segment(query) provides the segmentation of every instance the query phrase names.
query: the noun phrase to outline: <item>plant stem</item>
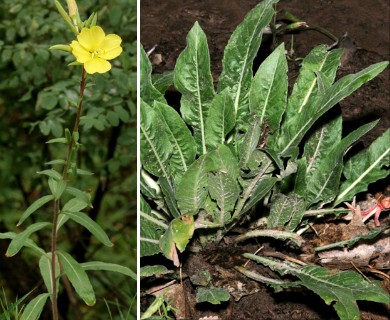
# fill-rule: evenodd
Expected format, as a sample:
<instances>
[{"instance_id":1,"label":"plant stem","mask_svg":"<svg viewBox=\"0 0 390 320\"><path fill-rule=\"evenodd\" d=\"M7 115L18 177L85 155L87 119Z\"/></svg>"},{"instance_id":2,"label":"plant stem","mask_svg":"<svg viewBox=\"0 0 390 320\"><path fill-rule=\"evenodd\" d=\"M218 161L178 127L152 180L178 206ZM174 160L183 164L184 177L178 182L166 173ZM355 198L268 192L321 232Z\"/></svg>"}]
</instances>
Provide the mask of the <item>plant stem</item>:
<instances>
[{"instance_id":1,"label":"plant stem","mask_svg":"<svg viewBox=\"0 0 390 320\"><path fill-rule=\"evenodd\" d=\"M53 223L52 228L51 251L51 268L52 290L52 314L53 320L58 320L59 318L57 299L56 267L57 234L58 217L60 210L60 199L55 199L54 204ZM62 176L63 180L66 180L68 176L68 171L72 160L73 154L73 149L76 142L74 137L76 132L78 132L83 100L84 92L86 84L86 72L83 66L81 76L79 96L76 119L75 118L74 126L70 140L68 144L68 149L63 171Z\"/></svg>"}]
</instances>

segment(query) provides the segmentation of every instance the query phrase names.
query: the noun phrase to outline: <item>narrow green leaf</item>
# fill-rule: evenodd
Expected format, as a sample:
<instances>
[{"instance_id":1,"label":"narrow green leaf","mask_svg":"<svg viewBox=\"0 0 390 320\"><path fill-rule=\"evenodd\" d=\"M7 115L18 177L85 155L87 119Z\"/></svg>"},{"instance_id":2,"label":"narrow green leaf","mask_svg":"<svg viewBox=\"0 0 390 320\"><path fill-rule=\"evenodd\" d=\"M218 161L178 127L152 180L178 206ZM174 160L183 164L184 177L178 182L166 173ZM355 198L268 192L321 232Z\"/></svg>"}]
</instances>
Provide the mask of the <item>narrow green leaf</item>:
<instances>
[{"instance_id":1,"label":"narrow green leaf","mask_svg":"<svg viewBox=\"0 0 390 320\"><path fill-rule=\"evenodd\" d=\"M325 83L333 83L335 78L342 52L342 49L328 51L327 46L325 45L320 45L316 47L304 58L297 81L294 85L293 90L289 99L286 117L290 118L297 113L306 112L309 110L313 110L314 103L318 100L320 92L318 90L318 73L320 73ZM324 90L328 87L324 85Z\"/></svg>"},{"instance_id":2,"label":"narrow green leaf","mask_svg":"<svg viewBox=\"0 0 390 320\"><path fill-rule=\"evenodd\" d=\"M375 283L366 281L361 275L353 271L345 271L334 274L325 268L311 265L299 266L294 264L257 256L253 254L246 253L243 256L257 262L269 267L273 270L277 271L282 274L288 273L297 277L301 280L301 284L319 295L328 305L335 301L334 307L340 319L359 319L360 315L356 300L364 300L387 304L390 303L390 296Z\"/></svg>"},{"instance_id":3,"label":"narrow green leaf","mask_svg":"<svg viewBox=\"0 0 390 320\"><path fill-rule=\"evenodd\" d=\"M56 180L50 177L48 181L49 187L51 191L55 198L53 199L57 200L61 197L66 188L67 184L66 181L62 180Z\"/></svg>"},{"instance_id":4,"label":"narrow green leaf","mask_svg":"<svg viewBox=\"0 0 390 320\"><path fill-rule=\"evenodd\" d=\"M168 270L166 266L162 265L148 265L146 266L142 266L140 269L140 277L146 277L162 275L172 273L174 272L172 270Z\"/></svg>"},{"instance_id":5,"label":"narrow green leaf","mask_svg":"<svg viewBox=\"0 0 390 320\"><path fill-rule=\"evenodd\" d=\"M46 141L47 144L57 143L61 143L66 144L68 143L67 139L63 137L64 138L57 138Z\"/></svg>"},{"instance_id":6,"label":"narrow green leaf","mask_svg":"<svg viewBox=\"0 0 390 320\"><path fill-rule=\"evenodd\" d=\"M336 199L335 205L347 200L348 202L357 193L366 191L369 184L386 177L390 172L390 170L382 167L390 165L390 149L389 145L390 137L390 129L388 129L366 149L349 159L346 164L343 172L346 179L341 186L339 194Z\"/></svg>"},{"instance_id":7,"label":"narrow green leaf","mask_svg":"<svg viewBox=\"0 0 390 320\"><path fill-rule=\"evenodd\" d=\"M170 86L173 86L174 82L174 72L172 71L168 71L161 74L152 74L152 78L151 76L153 86L162 94L166 94L165 93Z\"/></svg>"},{"instance_id":8,"label":"narrow green leaf","mask_svg":"<svg viewBox=\"0 0 390 320\"><path fill-rule=\"evenodd\" d=\"M66 212L78 212L82 210L88 206L88 205L85 201L78 198L73 198L64 204L64 205L61 210L61 212L65 213Z\"/></svg>"},{"instance_id":9,"label":"narrow green leaf","mask_svg":"<svg viewBox=\"0 0 390 320\"><path fill-rule=\"evenodd\" d=\"M227 173L219 172L214 173L208 173L208 179L209 191L211 198L216 201L220 210L220 215L216 221L222 225L226 224L225 223L225 215L234 209L237 200L240 194L241 189L240 188L237 180L233 178Z\"/></svg>"},{"instance_id":10,"label":"narrow green leaf","mask_svg":"<svg viewBox=\"0 0 390 320\"><path fill-rule=\"evenodd\" d=\"M216 95L211 103L207 119L205 125L205 131L206 147L209 149L215 149L219 145L225 143L225 138L234 127L235 123L234 103L229 92L229 89L225 89L220 93Z\"/></svg>"},{"instance_id":11,"label":"narrow green leaf","mask_svg":"<svg viewBox=\"0 0 390 320\"><path fill-rule=\"evenodd\" d=\"M57 227L57 231L69 220L69 216L66 215L62 213L61 212L58 216Z\"/></svg>"},{"instance_id":12,"label":"narrow green leaf","mask_svg":"<svg viewBox=\"0 0 390 320\"><path fill-rule=\"evenodd\" d=\"M176 192L174 188L174 184L173 182L169 182L165 177L160 177L159 180L159 184L162 192L164 196L164 200L167 206L172 217L179 217L180 213L178 209L176 197Z\"/></svg>"},{"instance_id":13,"label":"narrow green leaf","mask_svg":"<svg viewBox=\"0 0 390 320\"><path fill-rule=\"evenodd\" d=\"M77 293L84 302L89 306L93 306L96 302L94 291L87 275L80 264L69 254L65 252L61 251L57 251L57 255L67 277L71 283Z\"/></svg>"},{"instance_id":14,"label":"narrow green leaf","mask_svg":"<svg viewBox=\"0 0 390 320\"><path fill-rule=\"evenodd\" d=\"M260 127L267 123L271 133L277 132L279 129L283 114L286 108L288 83L287 73L288 69L285 53L284 43L282 43L268 56L260 66L254 78L250 88L249 99L249 104L250 112L258 115Z\"/></svg>"},{"instance_id":15,"label":"narrow green leaf","mask_svg":"<svg viewBox=\"0 0 390 320\"><path fill-rule=\"evenodd\" d=\"M39 295L30 301L25 308L21 316L20 320L38 320L44 307L46 303L47 299L50 295L49 293L44 293Z\"/></svg>"},{"instance_id":16,"label":"narrow green leaf","mask_svg":"<svg viewBox=\"0 0 390 320\"><path fill-rule=\"evenodd\" d=\"M277 230L254 230L245 233L236 237L235 240L237 242L243 241L247 239L258 237L271 237L275 239L288 240L290 240L294 242L299 246L303 245L304 240L301 236L294 232L283 231Z\"/></svg>"},{"instance_id":17,"label":"narrow green leaf","mask_svg":"<svg viewBox=\"0 0 390 320\"><path fill-rule=\"evenodd\" d=\"M343 168L343 157L348 147L362 136L368 132L376 125L378 121L374 121L362 126L351 133L330 150L325 158L320 161L318 168L309 179L306 179L307 189L305 198L307 202L313 204L322 201L322 203L328 203L334 200L334 199L338 193L338 188Z\"/></svg>"},{"instance_id":18,"label":"narrow green leaf","mask_svg":"<svg viewBox=\"0 0 390 320\"><path fill-rule=\"evenodd\" d=\"M260 139L262 128L261 120L259 116L255 115L250 119L247 131L244 138L239 155L240 155L239 166L242 169L248 169L248 164L255 149L256 149Z\"/></svg>"},{"instance_id":19,"label":"narrow green leaf","mask_svg":"<svg viewBox=\"0 0 390 320\"><path fill-rule=\"evenodd\" d=\"M186 173L182 177L177 187L176 194L178 206L182 214L190 214L194 215L202 208L206 200L207 196L207 173L209 170L208 166L207 155L204 155L191 164Z\"/></svg>"},{"instance_id":20,"label":"narrow green leaf","mask_svg":"<svg viewBox=\"0 0 390 320\"><path fill-rule=\"evenodd\" d=\"M154 104L154 109L160 117L166 124L165 128L172 146L172 153L169 160L169 166L171 174L177 179L181 177L184 172L187 171L189 165L195 160L196 150L196 146L195 141L190 131L183 120L177 112L170 106L156 101Z\"/></svg>"},{"instance_id":21,"label":"narrow green leaf","mask_svg":"<svg viewBox=\"0 0 390 320\"><path fill-rule=\"evenodd\" d=\"M249 199L246 203L244 207L240 212L240 216L241 215L249 210L255 205L261 201L271 190L275 184L278 179L273 177L265 176L258 181L250 193L250 197Z\"/></svg>"},{"instance_id":22,"label":"narrow green leaf","mask_svg":"<svg viewBox=\"0 0 390 320\"><path fill-rule=\"evenodd\" d=\"M341 141L342 127L342 118L343 117L339 116L326 123L312 133L308 139L305 143L303 156L306 162L306 167L304 173L307 177L311 176L317 169L320 163L328 154L331 149Z\"/></svg>"},{"instance_id":23,"label":"narrow green leaf","mask_svg":"<svg viewBox=\"0 0 390 320\"><path fill-rule=\"evenodd\" d=\"M90 208L92 208L92 206L91 199L89 194L79 189L73 187L67 186L65 192L86 203L87 203Z\"/></svg>"},{"instance_id":24,"label":"narrow green leaf","mask_svg":"<svg viewBox=\"0 0 390 320\"><path fill-rule=\"evenodd\" d=\"M45 170L37 172L38 174L42 175L46 175L50 177L51 177L56 180L60 180L62 179L62 175L60 173L53 169L47 169L49 170Z\"/></svg>"},{"instance_id":25,"label":"narrow green leaf","mask_svg":"<svg viewBox=\"0 0 390 320\"><path fill-rule=\"evenodd\" d=\"M143 100L147 103L152 104L154 100L157 100L166 103L165 99L162 93L157 90L152 83L151 75L152 71L152 67L147 55L142 45L140 47L140 95Z\"/></svg>"},{"instance_id":26,"label":"narrow green leaf","mask_svg":"<svg viewBox=\"0 0 390 320\"><path fill-rule=\"evenodd\" d=\"M54 294L52 290L53 282L51 271L52 270L51 265L51 256L52 258L51 251L47 253L42 255L39 261L39 266L41 275L44 281L46 287L50 295ZM56 257L55 272L56 276L57 286L56 285L57 290L56 294L58 294L60 269L58 262L58 260Z\"/></svg>"},{"instance_id":27,"label":"narrow green leaf","mask_svg":"<svg viewBox=\"0 0 390 320\"><path fill-rule=\"evenodd\" d=\"M39 257L43 254L45 254L45 251L36 244L33 240L29 239L28 238L25 242L24 246L33 250L35 255L36 255ZM0 239L14 239L14 238L19 235L13 232L7 232L5 233L0 233Z\"/></svg>"},{"instance_id":28,"label":"narrow green leaf","mask_svg":"<svg viewBox=\"0 0 390 320\"><path fill-rule=\"evenodd\" d=\"M161 120L156 112L147 104L143 101L141 101L140 110L140 147L142 164L145 169L152 174L158 177L162 176L169 177L167 163L172 151L172 147L166 129L165 123Z\"/></svg>"},{"instance_id":29,"label":"narrow green leaf","mask_svg":"<svg viewBox=\"0 0 390 320\"><path fill-rule=\"evenodd\" d=\"M210 171L226 173L230 175L232 178L236 179L239 177L239 173L238 162L236 157L233 153L230 148L225 145L220 144L215 150L208 152L207 157L208 157L209 167Z\"/></svg>"},{"instance_id":30,"label":"narrow green leaf","mask_svg":"<svg viewBox=\"0 0 390 320\"><path fill-rule=\"evenodd\" d=\"M196 21L187 36L187 46L179 56L176 63L174 73L174 83L177 90L182 94L180 111L185 122L193 128L194 133L194 137L198 147L198 151L202 154L206 154L205 123L210 105L214 95L213 81L210 69L210 58L206 35Z\"/></svg>"},{"instance_id":31,"label":"narrow green leaf","mask_svg":"<svg viewBox=\"0 0 390 320\"><path fill-rule=\"evenodd\" d=\"M11 257L17 254L23 246L25 246L26 242L31 235L33 233L45 227L51 226L51 223L45 222L39 222L29 226L22 232L17 235L11 242L7 250L6 255L7 257Z\"/></svg>"},{"instance_id":32,"label":"narrow green leaf","mask_svg":"<svg viewBox=\"0 0 390 320\"><path fill-rule=\"evenodd\" d=\"M66 161L63 159L55 159L57 160L48 161L50 162L45 162L45 165L64 165Z\"/></svg>"},{"instance_id":33,"label":"narrow green leaf","mask_svg":"<svg viewBox=\"0 0 390 320\"><path fill-rule=\"evenodd\" d=\"M168 227L168 225L157 217L152 214L151 209L147 202L144 200L143 196L140 196L140 256L150 256L161 252L159 245L159 240L160 238Z\"/></svg>"},{"instance_id":34,"label":"narrow green leaf","mask_svg":"<svg viewBox=\"0 0 390 320\"><path fill-rule=\"evenodd\" d=\"M114 272L121 273L132 278L132 279L137 280L137 276L130 268L116 264L103 262L99 261L92 261L90 262L82 263L80 264L83 269L83 270L87 271L92 270L99 270L110 271Z\"/></svg>"},{"instance_id":35,"label":"narrow green leaf","mask_svg":"<svg viewBox=\"0 0 390 320\"><path fill-rule=\"evenodd\" d=\"M55 199L53 195L47 195L38 199L29 206L23 213L17 225L18 226L20 226L29 216L40 208L47 203Z\"/></svg>"},{"instance_id":36,"label":"narrow green leaf","mask_svg":"<svg viewBox=\"0 0 390 320\"><path fill-rule=\"evenodd\" d=\"M268 228L272 228L276 227L285 226L287 223L286 229L290 231L294 230L299 224L304 214L306 206L303 198L297 195L292 193L286 196L286 195L279 193L272 197L272 203L270 212L268 220Z\"/></svg>"},{"instance_id":37,"label":"narrow green leaf","mask_svg":"<svg viewBox=\"0 0 390 320\"><path fill-rule=\"evenodd\" d=\"M249 89L252 82L253 75L252 73L253 61L257 53L260 46L264 28L269 24L274 14L273 4L277 2L276 0L265 0L260 3L246 15L245 19L236 29L230 38L228 43L225 49L222 64L222 72L219 79L218 88L218 92L221 92L228 87L233 97L234 104L234 108L237 121L241 120L243 116L249 112Z\"/></svg>"},{"instance_id":38,"label":"narrow green leaf","mask_svg":"<svg viewBox=\"0 0 390 320\"><path fill-rule=\"evenodd\" d=\"M100 226L100 225L90 218L89 216L82 212L78 212L68 211L62 210L62 214L63 213L67 216L73 220L86 228L92 234L102 243L107 246L111 247L114 245L113 244L108 237L104 231Z\"/></svg>"},{"instance_id":39,"label":"narrow green leaf","mask_svg":"<svg viewBox=\"0 0 390 320\"><path fill-rule=\"evenodd\" d=\"M386 68L389 62L385 61L370 66L358 73L346 76L339 80L330 87L320 99L316 102L312 112L304 112L296 114L282 125L282 131L279 139L278 146L280 155L286 157L291 155L296 156L297 152L297 147L303 137L317 119L336 104L349 95L365 83L371 80Z\"/></svg>"},{"instance_id":40,"label":"narrow green leaf","mask_svg":"<svg viewBox=\"0 0 390 320\"><path fill-rule=\"evenodd\" d=\"M94 173L89 171L77 168L76 171L76 175L89 176L94 175ZM71 169L67 172L72 173L73 173L72 169Z\"/></svg>"}]
</instances>

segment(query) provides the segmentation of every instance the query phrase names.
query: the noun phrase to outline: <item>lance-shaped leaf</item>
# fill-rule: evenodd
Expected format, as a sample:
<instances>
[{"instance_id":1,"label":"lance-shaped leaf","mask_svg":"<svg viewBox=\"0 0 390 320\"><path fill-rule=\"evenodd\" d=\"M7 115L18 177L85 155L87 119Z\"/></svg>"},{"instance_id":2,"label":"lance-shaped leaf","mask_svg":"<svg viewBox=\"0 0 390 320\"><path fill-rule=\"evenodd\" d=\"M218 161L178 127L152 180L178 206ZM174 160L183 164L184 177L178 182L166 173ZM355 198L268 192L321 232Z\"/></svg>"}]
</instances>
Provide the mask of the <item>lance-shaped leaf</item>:
<instances>
[{"instance_id":1,"label":"lance-shaped leaf","mask_svg":"<svg viewBox=\"0 0 390 320\"><path fill-rule=\"evenodd\" d=\"M63 211L63 214L79 224L85 227L92 234L102 243L107 246L111 247L114 245L113 244L110 240L107 235L104 231L100 226L100 225L93 220L86 214L82 212Z\"/></svg>"},{"instance_id":2,"label":"lance-shaped leaf","mask_svg":"<svg viewBox=\"0 0 390 320\"><path fill-rule=\"evenodd\" d=\"M297 156L297 147L303 137L317 119L332 107L357 89L362 85L376 76L386 68L389 62L385 61L370 66L358 73L346 76L334 83L317 102L314 107L315 113L305 112L298 113L284 124L282 126L282 132L279 138L278 144L279 154L283 156Z\"/></svg>"},{"instance_id":3,"label":"lance-shaped leaf","mask_svg":"<svg viewBox=\"0 0 390 320\"><path fill-rule=\"evenodd\" d=\"M92 261L90 262L82 263L80 264L83 269L83 270L87 271L92 270L99 270L115 272L123 274L130 277L135 280L137 279L137 275L129 268L121 265L110 263L103 262L99 261Z\"/></svg>"},{"instance_id":4,"label":"lance-shaped leaf","mask_svg":"<svg viewBox=\"0 0 390 320\"><path fill-rule=\"evenodd\" d=\"M158 102L154 102L154 110L159 114L166 125L165 127L172 147L172 153L169 160L169 165L170 171L175 178L180 178L183 173L187 171L189 165L195 160L196 150L196 145L193 137L191 133L181 117L173 108L168 105Z\"/></svg>"},{"instance_id":5,"label":"lance-shaped leaf","mask_svg":"<svg viewBox=\"0 0 390 320\"><path fill-rule=\"evenodd\" d=\"M360 192L366 191L369 184L386 177L390 172L390 170L382 167L390 165L390 148L389 144L390 140L390 129L387 129L383 135L378 138L366 149L354 156L346 162L344 170L344 176L346 177L346 181L341 185L340 192L335 202L335 206L345 200L350 200L354 195Z\"/></svg>"},{"instance_id":6,"label":"lance-shaped leaf","mask_svg":"<svg viewBox=\"0 0 390 320\"><path fill-rule=\"evenodd\" d=\"M260 66L252 82L249 95L249 104L250 112L258 115L259 119L260 125L267 124L271 133L278 131L283 114L286 108L288 83L287 74L288 68L285 53L284 43L282 43L268 56Z\"/></svg>"},{"instance_id":7,"label":"lance-shaped leaf","mask_svg":"<svg viewBox=\"0 0 390 320\"><path fill-rule=\"evenodd\" d=\"M225 144L225 138L230 131L234 128L235 122L235 115L233 101L230 94L228 89L226 89L215 96L212 102L210 107L208 116L206 120L205 126L206 144L207 148L211 149L215 149L219 144Z\"/></svg>"},{"instance_id":8,"label":"lance-shaped leaf","mask_svg":"<svg viewBox=\"0 0 390 320\"><path fill-rule=\"evenodd\" d=\"M87 274L83 269L81 265L69 254L65 252L57 250L57 255L67 277L71 283L77 293L84 302L89 306L93 306L96 302L95 295L94 291Z\"/></svg>"},{"instance_id":9,"label":"lance-shaped leaf","mask_svg":"<svg viewBox=\"0 0 390 320\"><path fill-rule=\"evenodd\" d=\"M161 74L152 74L152 78L151 76L153 86L162 94L164 95L168 88L174 84L174 72L172 71L168 71Z\"/></svg>"},{"instance_id":10,"label":"lance-shaped leaf","mask_svg":"<svg viewBox=\"0 0 390 320\"><path fill-rule=\"evenodd\" d=\"M194 133L194 137L200 153L206 153L205 124L210 104L214 96L213 80L211 75L210 66L210 58L206 35L196 21L187 36L187 47L179 56L176 63L174 73L174 81L176 89L182 93L181 104L180 110L183 118L188 125L192 126Z\"/></svg>"},{"instance_id":11,"label":"lance-shaped leaf","mask_svg":"<svg viewBox=\"0 0 390 320\"><path fill-rule=\"evenodd\" d=\"M248 187L245 188L243 194L245 195L248 191L249 193L249 199L245 204L245 205L241 211L236 213L241 215L244 213L248 211L268 194L271 190L275 184L278 179L273 177L267 176L265 176L257 181L255 184L251 183ZM255 182L256 177L254 180L253 182Z\"/></svg>"},{"instance_id":12,"label":"lance-shaped leaf","mask_svg":"<svg viewBox=\"0 0 390 320\"><path fill-rule=\"evenodd\" d=\"M169 181L168 179L164 177L160 177L159 180L159 184L162 192L164 196L164 200L169 210L169 212L171 216L176 217L180 216L180 213L178 209L176 197L176 192L174 183Z\"/></svg>"},{"instance_id":13,"label":"lance-shaped leaf","mask_svg":"<svg viewBox=\"0 0 390 320\"><path fill-rule=\"evenodd\" d=\"M168 227L166 223L157 216L153 215L150 207L141 195L140 200L140 257L148 256L160 253L159 242L160 238Z\"/></svg>"},{"instance_id":14,"label":"lance-shaped leaf","mask_svg":"<svg viewBox=\"0 0 390 320\"><path fill-rule=\"evenodd\" d=\"M240 192L240 188L237 180L233 178L227 173L219 172L214 173L209 173L208 176L209 192L212 199L216 200L218 205L220 209L220 213L219 217L217 217L216 221L222 225L226 224L225 223L225 217L226 213L232 211L239 196Z\"/></svg>"},{"instance_id":15,"label":"lance-shaped leaf","mask_svg":"<svg viewBox=\"0 0 390 320\"><path fill-rule=\"evenodd\" d=\"M88 207L92 208L91 198L89 194L86 192L76 188L67 186L65 192L84 202L88 204Z\"/></svg>"},{"instance_id":16,"label":"lance-shaped leaf","mask_svg":"<svg viewBox=\"0 0 390 320\"><path fill-rule=\"evenodd\" d=\"M269 24L274 13L273 4L277 2L276 0L265 0L260 3L246 15L245 19L236 29L230 38L228 43L225 49L222 64L222 72L219 79L218 88L218 92L221 92L228 87L233 97L234 107L237 121L241 119L243 115L247 114L249 110L249 89L251 85L253 74L252 68L254 59L260 46L264 28Z\"/></svg>"},{"instance_id":17,"label":"lance-shaped leaf","mask_svg":"<svg viewBox=\"0 0 390 320\"><path fill-rule=\"evenodd\" d=\"M50 252L47 253L42 255L39 261L39 266L41 275L44 281L46 287L51 296L53 293L52 288L53 290L53 281L51 271L52 270L51 265L51 258L52 256ZM58 294L60 269L58 262L58 260L56 257L55 270L55 276L57 283L57 287L56 285L57 290L56 294Z\"/></svg>"},{"instance_id":18,"label":"lance-shaped leaf","mask_svg":"<svg viewBox=\"0 0 390 320\"><path fill-rule=\"evenodd\" d=\"M29 239L27 239L24 244L24 246L33 250L33 253L39 257L43 254L45 254L45 251L36 244L33 240ZM0 239L13 239L18 236L18 234L13 232L7 232L5 233L0 233Z\"/></svg>"},{"instance_id":19,"label":"lance-shaped leaf","mask_svg":"<svg viewBox=\"0 0 390 320\"><path fill-rule=\"evenodd\" d=\"M225 173L231 176L232 178L237 179L239 175L238 163L237 159L233 153L230 148L225 145L219 145L218 148L208 153L207 155L209 163L209 170Z\"/></svg>"},{"instance_id":20,"label":"lance-shaped leaf","mask_svg":"<svg viewBox=\"0 0 390 320\"><path fill-rule=\"evenodd\" d=\"M317 169L310 178L306 180L307 185L306 200L308 204L312 204L321 201L324 203L328 203L334 200L334 199L338 193L338 188L343 167L343 157L348 147L362 136L368 132L376 125L378 121L374 121L362 126L348 135L348 136L342 139L329 153L327 157L320 162Z\"/></svg>"},{"instance_id":21,"label":"lance-shaped leaf","mask_svg":"<svg viewBox=\"0 0 390 320\"><path fill-rule=\"evenodd\" d=\"M360 315L356 300L364 300L382 303L390 303L390 296L375 283L366 281L361 275L353 271L345 271L334 274L325 268L311 265L299 266L295 264L277 261L273 259L266 258L247 253L243 256L269 267L273 270L277 271L282 274L291 274L297 277L301 280L300 284L311 290L320 296L328 305L334 302L334 307L340 319L359 319Z\"/></svg>"},{"instance_id":22,"label":"lance-shaped leaf","mask_svg":"<svg viewBox=\"0 0 390 320\"><path fill-rule=\"evenodd\" d=\"M166 101L162 93L156 89L152 83L151 73L152 71L152 67L147 55L146 54L142 45L140 47L140 96L146 103L151 104L156 100L163 102L167 102Z\"/></svg>"},{"instance_id":23,"label":"lance-shaped leaf","mask_svg":"<svg viewBox=\"0 0 390 320\"><path fill-rule=\"evenodd\" d=\"M340 142L342 131L342 117L339 116L325 123L311 133L305 143L303 157L297 161L298 166L294 189L295 194L305 195L307 183L306 182L317 169L321 160L327 157L331 149Z\"/></svg>"},{"instance_id":24,"label":"lance-shaped leaf","mask_svg":"<svg viewBox=\"0 0 390 320\"><path fill-rule=\"evenodd\" d=\"M240 153L239 167L242 169L248 169L248 163L251 159L254 151L256 149L259 142L262 130L263 127L259 116L256 115L250 118L250 124L244 137L243 144L242 142Z\"/></svg>"},{"instance_id":25,"label":"lance-shaped leaf","mask_svg":"<svg viewBox=\"0 0 390 320\"><path fill-rule=\"evenodd\" d=\"M288 106L286 113L286 117L289 118L297 113L313 111L312 107L319 97L318 85L319 79L318 74L320 74L321 86L323 89L327 89L334 81L343 50L339 49L328 51L327 46L325 45L319 45L312 50L303 60L299 75L289 99Z\"/></svg>"},{"instance_id":26,"label":"lance-shaped leaf","mask_svg":"<svg viewBox=\"0 0 390 320\"><path fill-rule=\"evenodd\" d=\"M293 193L286 195L279 193L274 196L273 195L272 204L268 221L268 227L270 228L282 226L286 225L286 229L291 231L295 229L299 224L304 214L306 206L303 198Z\"/></svg>"},{"instance_id":27,"label":"lance-shaped leaf","mask_svg":"<svg viewBox=\"0 0 390 320\"><path fill-rule=\"evenodd\" d=\"M182 177L177 187L176 194L177 198L178 206L182 214L195 214L203 207L206 200L208 191L207 188L207 172L210 171L210 165L208 160L207 162L207 155L204 155L191 164L187 171Z\"/></svg>"},{"instance_id":28,"label":"lance-shaped leaf","mask_svg":"<svg viewBox=\"0 0 390 320\"><path fill-rule=\"evenodd\" d=\"M310 176L318 167L321 160L325 158L331 149L340 142L341 138L342 130L342 118L343 117L339 116L326 123L312 133L308 139L305 143L303 157L306 159L307 165L305 174Z\"/></svg>"},{"instance_id":29,"label":"lance-shaped leaf","mask_svg":"<svg viewBox=\"0 0 390 320\"><path fill-rule=\"evenodd\" d=\"M63 212L78 212L86 208L88 205L85 201L78 198L74 198L72 199L71 199L67 202L64 205L61 210Z\"/></svg>"},{"instance_id":30,"label":"lance-shaped leaf","mask_svg":"<svg viewBox=\"0 0 390 320\"><path fill-rule=\"evenodd\" d=\"M29 216L40 208L47 203L53 200L54 200L55 197L52 195L47 195L38 199L29 206L23 213L17 225L18 226L20 226Z\"/></svg>"},{"instance_id":31,"label":"lance-shaped leaf","mask_svg":"<svg viewBox=\"0 0 390 320\"><path fill-rule=\"evenodd\" d=\"M39 222L34 224L33 224L28 227L22 232L17 235L11 242L7 250L6 255L7 257L11 257L17 254L24 245L25 247L27 241L31 235L33 233L41 229L52 225L48 222Z\"/></svg>"},{"instance_id":32,"label":"lance-shaped leaf","mask_svg":"<svg viewBox=\"0 0 390 320\"><path fill-rule=\"evenodd\" d=\"M61 196L65 190L67 185L66 181L62 180L56 180L52 178L49 178L48 182L49 186L50 189L55 198L55 200L58 200Z\"/></svg>"},{"instance_id":33,"label":"lance-shaped leaf","mask_svg":"<svg viewBox=\"0 0 390 320\"><path fill-rule=\"evenodd\" d=\"M48 293L44 293L39 295L30 301L26 306L20 318L20 320L35 320L39 319L40 316L48 298L51 295Z\"/></svg>"},{"instance_id":34,"label":"lance-shaped leaf","mask_svg":"<svg viewBox=\"0 0 390 320\"><path fill-rule=\"evenodd\" d=\"M152 174L159 177L162 176L168 177L167 164L169 158L172 152L172 146L169 140L168 133L167 135L165 122L163 122L155 111L147 104L143 101L141 101L140 108L140 148L143 167Z\"/></svg>"}]
</instances>

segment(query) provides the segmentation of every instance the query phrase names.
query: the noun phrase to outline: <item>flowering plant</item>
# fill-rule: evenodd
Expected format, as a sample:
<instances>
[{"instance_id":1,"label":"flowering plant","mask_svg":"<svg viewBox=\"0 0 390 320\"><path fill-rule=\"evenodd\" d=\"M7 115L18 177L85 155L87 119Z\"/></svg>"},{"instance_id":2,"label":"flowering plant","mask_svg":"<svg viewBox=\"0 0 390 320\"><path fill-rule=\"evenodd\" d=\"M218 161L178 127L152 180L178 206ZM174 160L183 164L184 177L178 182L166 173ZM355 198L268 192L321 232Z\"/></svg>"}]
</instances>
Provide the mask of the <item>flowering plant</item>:
<instances>
[{"instance_id":1,"label":"flowering plant","mask_svg":"<svg viewBox=\"0 0 390 320\"><path fill-rule=\"evenodd\" d=\"M59 247L60 241L58 236L70 221L83 227L105 246L112 247L113 242L98 223L92 213L97 203L89 191L80 186L80 176L84 181L84 186L90 183L89 177L94 174L81 168L82 163L79 159L78 152L87 146L82 145L79 127L83 117L83 100L89 78L87 79L88 74L108 72L112 67L109 61L117 57L122 53L121 38L116 35L106 35L101 27L96 26L97 16L95 12L85 21L81 21L76 2L68 0L68 13L57 0L55 3L57 8L71 30L77 38L69 45L54 45L50 49L71 52L76 58L76 62L70 64L81 65L81 78L78 95L78 101L73 104L77 107L72 131L66 128L64 136L49 140L45 145L50 146L60 146L56 150L62 150L61 146L65 145L66 149L59 158L48 162L52 168L37 172L42 176L47 178L47 186L50 193L37 199L24 211L19 220L18 227L32 218L34 213L42 211L48 204L52 204L52 222L35 222L19 233L7 232L0 234L0 239L11 239L6 253L6 257L13 257L24 247L30 248L39 260L39 269L47 291L39 294L26 305L20 319L38 319L48 299L50 298L53 319L59 319L58 297L61 293L60 286L60 279L64 290L71 299L75 301L74 290L87 305L92 306L96 301L96 295L86 271L93 270L115 271L136 279L134 272L129 268L118 264L95 261L80 263L74 257L74 252L67 252L68 246ZM45 243L35 242L35 234L45 229L50 229L51 233L50 250L47 250ZM118 110L123 110L120 116L116 115L116 120L111 117L111 122L119 124L119 117L124 122L129 122L129 115L122 109L115 105ZM97 187L97 193L104 187ZM51 110L45 105L44 109ZM88 215L84 211L89 210ZM67 109L73 111L71 107Z\"/></svg>"}]
</instances>

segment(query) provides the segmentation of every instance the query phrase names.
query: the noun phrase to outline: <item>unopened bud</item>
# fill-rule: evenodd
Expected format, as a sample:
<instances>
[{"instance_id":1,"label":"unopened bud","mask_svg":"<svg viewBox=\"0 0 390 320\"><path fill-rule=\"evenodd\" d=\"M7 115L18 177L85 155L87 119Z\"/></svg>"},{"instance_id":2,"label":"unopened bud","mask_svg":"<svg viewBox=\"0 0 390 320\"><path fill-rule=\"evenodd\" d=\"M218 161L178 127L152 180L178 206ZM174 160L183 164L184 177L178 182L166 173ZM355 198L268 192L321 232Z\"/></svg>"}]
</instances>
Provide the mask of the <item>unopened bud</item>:
<instances>
[{"instance_id":1,"label":"unopened bud","mask_svg":"<svg viewBox=\"0 0 390 320\"><path fill-rule=\"evenodd\" d=\"M59 50L63 51L70 52L72 51L71 47L68 45L58 44L60 45L54 45L49 48L51 50Z\"/></svg>"},{"instance_id":2,"label":"unopened bud","mask_svg":"<svg viewBox=\"0 0 390 320\"><path fill-rule=\"evenodd\" d=\"M73 19L77 17L78 15L78 9L77 4L75 0L67 0L68 10L69 12L69 16Z\"/></svg>"}]
</instances>

